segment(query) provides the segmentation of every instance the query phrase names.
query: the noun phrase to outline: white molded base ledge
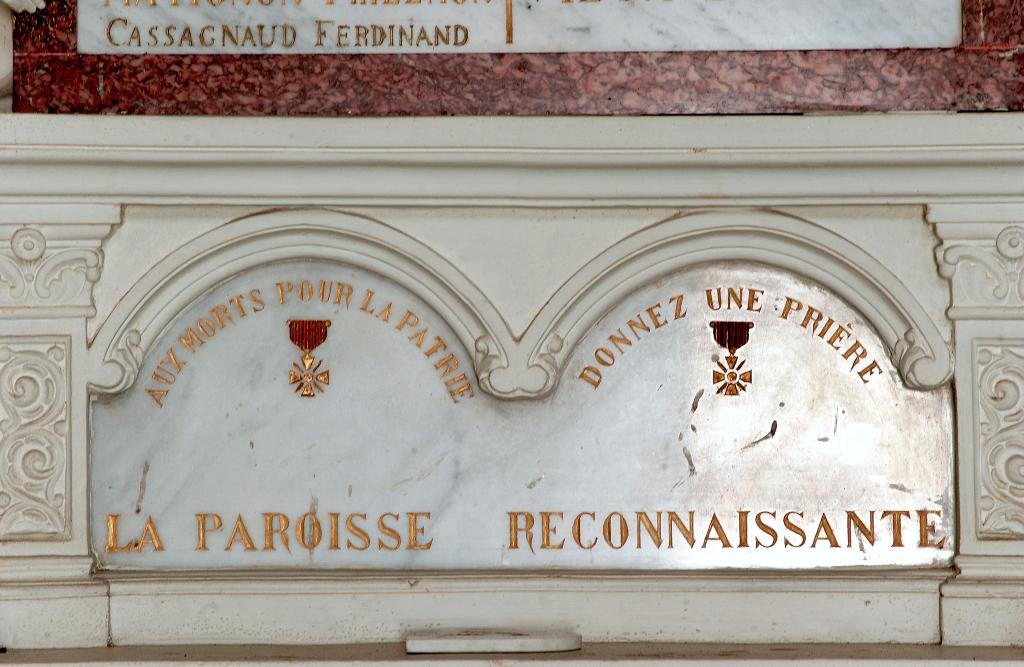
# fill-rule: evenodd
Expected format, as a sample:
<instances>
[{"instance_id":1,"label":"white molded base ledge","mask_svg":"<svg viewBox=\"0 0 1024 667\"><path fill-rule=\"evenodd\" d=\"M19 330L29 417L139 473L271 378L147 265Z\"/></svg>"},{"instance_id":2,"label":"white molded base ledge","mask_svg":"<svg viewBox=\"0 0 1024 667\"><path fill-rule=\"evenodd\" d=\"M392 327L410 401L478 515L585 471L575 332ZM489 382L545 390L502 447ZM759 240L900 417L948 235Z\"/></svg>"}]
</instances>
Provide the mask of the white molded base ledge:
<instances>
[{"instance_id":1,"label":"white molded base ledge","mask_svg":"<svg viewBox=\"0 0 1024 667\"><path fill-rule=\"evenodd\" d=\"M732 645L691 643L646 642L642 643L585 643L581 650L561 653L506 655L495 654L451 656L407 655L402 644L311 646L179 646L119 647L79 650L15 651L0 657L0 663L15 665L108 665L123 667L127 664L166 665L201 664L222 666L258 664L262 667L289 667L296 664L314 664L319 666L372 667L428 666L469 667L570 665L576 667L613 664L617 667L637 667L654 664L717 667L780 667L798 661L802 665L837 667L849 665L969 665L973 667L1003 667L1019 663L1024 656L1020 649L992 647L963 647L880 644L861 646L839 644L797 645Z\"/></svg>"},{"instance_id":2,"label":"white molded base ledge","mask_svg":"<svg viewBox=\"0 0 1024 667\"><path fill-rule=\"evenodd\" d=\"M584 642L634 641L642 637L671 642L797 643L824 642L929 644L939 642L939 586L950 575L948 569L858 574L782 574L618 576L530 575L523 576L455 575L388 575L336 578L294 576L205 580L188 578L110 577L112 644L248 644L270 635L279 644L401 642L414 632L456 630L530 631L563 630L582 633Z\"/></svg>"},{"instance_id":3,"label":"white molded base ledge","mask_svg":"<svg viewBox=\"0 0 1024 667\"><path fill-rule=\"evenodd\" d=\"M956 561L961 571L959 576L942 587L943 642L947 644L972 646L985 645L1024 646L1024 557L1007 557L961 556Z\"/></svg>"},{"instance_id":4,"label":"white molded base ledge","mask_svg":"<svg viewBox=\"0 0 1024 667\"><path fill-rule=\"evenodd\" d=\"M107 586L102 582L87 583L35 584L0 584L0 646L11 648L69 648L106 646L108 642L108 607Z\"/></svg>"}]
</instances>

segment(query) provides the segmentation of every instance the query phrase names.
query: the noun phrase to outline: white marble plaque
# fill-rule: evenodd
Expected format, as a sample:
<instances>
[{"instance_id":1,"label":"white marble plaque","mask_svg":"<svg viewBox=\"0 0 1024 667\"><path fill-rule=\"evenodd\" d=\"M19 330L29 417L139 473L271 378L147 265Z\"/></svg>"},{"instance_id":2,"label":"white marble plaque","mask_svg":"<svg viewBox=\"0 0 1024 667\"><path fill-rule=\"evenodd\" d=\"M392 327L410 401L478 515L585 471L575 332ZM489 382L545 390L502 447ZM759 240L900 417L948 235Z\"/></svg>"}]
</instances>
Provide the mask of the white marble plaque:
<instances>
[{"instance_id":1,"label":"white marble plaque","mask_svg":"<svg viewBox=\"0 0 1024 667\"><path fill-rule=\"evenodd\" d=\"M952 47L961 43L961 0L652 0L80 0L78 4L78 48L81 53L209 53L372 53L666 51Z\"/></svg>"},{"instance_id":2,"label":"white marble plaque","mask_svg":"<svg viewBox=\"0 0 1024 667\"><path fill-rule=\"evenodd\" d=\"M857 314L826 291L787 274L761 267L724 264L674 273L628 296L603 317L573 351L559 385L545 400L503 401L479 391L467 352L444 321L407 288L365 271L319 261L267 265L220 284L175 319L144 361L140 377L124 394L93 402L90 453L92 544L101 567L127 569L224 568L611 569L809 568L855 566L923 566L950 563L954 539L951 484L952 416L949 390L915 391L905 388L877 336Z\"/></svg>"}]
</instances>

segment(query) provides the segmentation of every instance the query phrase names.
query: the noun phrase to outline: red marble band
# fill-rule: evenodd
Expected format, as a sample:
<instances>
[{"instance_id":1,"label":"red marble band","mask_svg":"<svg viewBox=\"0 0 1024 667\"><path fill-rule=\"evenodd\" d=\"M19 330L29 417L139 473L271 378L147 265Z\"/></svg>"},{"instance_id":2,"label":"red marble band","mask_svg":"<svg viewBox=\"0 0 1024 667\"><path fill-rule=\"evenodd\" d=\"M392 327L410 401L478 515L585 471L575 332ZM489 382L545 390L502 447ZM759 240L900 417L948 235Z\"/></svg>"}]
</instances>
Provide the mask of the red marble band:
<instances>
[{"instance_id":1,"label":"red marble band","mask_svg":"<svg viewBox=\"0 0 1024 667\"><path fill-rule=\"evenodd\" d=\"M928 111L1024 110L1024 0L964 0L964 46L954 49L837 51L540 54L253 56L100 56L75 54L75 0L51 0L44 11L17 16L15 30L15 112L62 113L375 116L398 115L615 115L795 113L826 111Z\"/></svg>"}]
</instances>

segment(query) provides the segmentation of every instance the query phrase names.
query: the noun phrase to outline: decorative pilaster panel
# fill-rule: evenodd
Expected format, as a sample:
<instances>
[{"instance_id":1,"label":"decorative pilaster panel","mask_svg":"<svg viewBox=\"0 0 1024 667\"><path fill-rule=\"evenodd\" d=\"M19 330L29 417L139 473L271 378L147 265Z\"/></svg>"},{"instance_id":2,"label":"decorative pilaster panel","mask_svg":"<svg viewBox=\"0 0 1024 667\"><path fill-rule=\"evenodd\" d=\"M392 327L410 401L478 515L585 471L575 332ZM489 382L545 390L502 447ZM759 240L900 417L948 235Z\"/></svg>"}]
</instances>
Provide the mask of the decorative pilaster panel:
<instances>
[{"instance_id":1,"label":"decorative pilaster panel","mask_svg":"<svg viewBox=\"0 0 1024 667\"><path fill-rule=\"evenodd\" d=\"M974 353L977 392L974 397L978 422L975 426L978 460L977 476L979 497L977 535L982 538L1003 539L1024 539L1024 339L1012 343L975 341Z\"/></svg>"},{"instance_id":2,"label":"decorative pilaster panel","mask_svg":"<svg viewBox=\"0 0 1024 667\"><path fill-rule=\"evenodd\" d=\"M120 219L120 206L92 204L50 204L21 199L24 203L0 203L0 645L9 647L102 646L107 640L107 602L104 585L91 579L92 561L87 542L87 394L84 384L87 366L86 319L94 314L93 291L103 264L102 244Z\"/></svg>"},{"instance_id":3,"label":"decorative pilaster panel","mask_svg":"<svg viewBox=\"0 0 1024 667\"><path fill-rule=\"evenodd\" d=\"M959 554L972 556L1001 557L1013 556L1024 559L1024 206L1013 204L953 204L929 207L928 217L942 243L935 249L939 273L950 281L951 304L947 315L953 320L956 343L955 377L957 394L961 539Z\"/></svg>"},{"instance_id":4,"label":"decorative pilaster panel","mask_svg":"<svg viewBox=\"0 0 1024 667\"><path fill-rule=\"evenodd\" d=\"M85 376L87 359L86 321L94 314L93 291L103 266L102 244L120 219L120 207L94 204L57 205L32 203L0 204L0 559L43 556L66 559L62 566L67 578L79 578L83 564L72 560L89 558L85 537L87 517L86 443L87 433L86 410L88 395L77 380ZM20 568L13 560L0 566L6 577L31 578L31 569Z\"/></svg>"},{"instance_id":5,"label":"decorative pilaster panel","mask_svg":"<svg viewBox=\"0 0 1024 667\"><path fill-rule=\"evenodd\" d=\"M68 482L67 463L69 459L68 416L69 379L67 369L69 346L66 340L13 340L0 338L0 541L11 539L24 540L63 539L67 533Z\"/></svg>"}]
</instances>

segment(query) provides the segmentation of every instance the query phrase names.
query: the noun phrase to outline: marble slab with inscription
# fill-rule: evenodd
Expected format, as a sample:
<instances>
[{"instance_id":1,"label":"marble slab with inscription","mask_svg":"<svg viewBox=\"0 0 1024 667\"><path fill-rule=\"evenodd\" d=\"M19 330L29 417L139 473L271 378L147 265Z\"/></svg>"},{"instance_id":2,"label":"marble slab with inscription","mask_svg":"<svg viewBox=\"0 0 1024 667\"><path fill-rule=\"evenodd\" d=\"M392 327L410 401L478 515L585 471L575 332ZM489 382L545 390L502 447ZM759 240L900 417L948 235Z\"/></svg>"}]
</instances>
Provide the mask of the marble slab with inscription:
<instances>
[{"instance_id":1,"label":"marble slab with inscription","mask_svg":"<svg viewBox=\"0 0 1024 667\"><path fill-rule=\"evenodd\" d=\"M961 0L598 0L134 0L78 0L78 48L80 53L307 53L556 52L907 48L952 47L961 42Z\"/></svg>"},{"instance_id":2,"label":"marble slab with inscription","mask_svg":"<svg viewBox=\"0 0 1024 667\"><path fill-rule=\"evenodd\" d=\"M513 401L494 399L477 386L470 355L443 319L405 287L362 269L311 261L265 265L223 282L178 315L150 351L133 386L120 395L95 400L90 418L91 542L100 567L114 569L618 569L645 570L926 566L950 563L955 539L951 484L952 420L950 390L916 391L904 387L879 338L856 312L819 287L775 269L728 263L679 271L641 288L610 309L573 350L558 386L545 399Z\"/></svg>"}]
</instances>

